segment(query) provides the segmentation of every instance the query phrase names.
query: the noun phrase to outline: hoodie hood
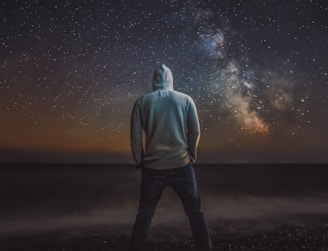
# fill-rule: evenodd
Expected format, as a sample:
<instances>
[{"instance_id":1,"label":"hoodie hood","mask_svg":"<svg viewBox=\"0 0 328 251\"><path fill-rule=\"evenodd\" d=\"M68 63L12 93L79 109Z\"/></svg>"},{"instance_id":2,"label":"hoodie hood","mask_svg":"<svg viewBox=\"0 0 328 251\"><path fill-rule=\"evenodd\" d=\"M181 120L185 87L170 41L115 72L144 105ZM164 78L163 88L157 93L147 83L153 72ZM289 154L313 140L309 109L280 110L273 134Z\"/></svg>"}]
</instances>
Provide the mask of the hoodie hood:
<instances>
[{"instance_id":1,"label":"hoodie hood","mask_svg":"<svg viewBox=\"0 0 328 251\"><path fill-rule=\"evenodd\" d=\"M166 65L162 64L163 65L158 66L154 73L153 78L153 90L173 90L173 76L171 71Z\"/></svg>"}]
</instances>

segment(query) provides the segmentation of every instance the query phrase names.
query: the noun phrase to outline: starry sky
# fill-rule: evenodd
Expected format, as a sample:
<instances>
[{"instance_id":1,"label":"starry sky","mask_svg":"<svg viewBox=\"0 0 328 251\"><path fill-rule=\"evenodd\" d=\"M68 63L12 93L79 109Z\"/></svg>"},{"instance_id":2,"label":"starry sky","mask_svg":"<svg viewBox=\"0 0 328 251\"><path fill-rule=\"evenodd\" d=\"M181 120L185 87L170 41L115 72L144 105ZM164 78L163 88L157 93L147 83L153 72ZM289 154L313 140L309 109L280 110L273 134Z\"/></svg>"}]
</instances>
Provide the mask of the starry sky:
<instances>
[{"instance_id":1,"label":"starry sky","mask_svg":"<svg viewBox=\"0 0 328 251\"><path fill-rule=\"evenodd\" d=\"M199 162L213 163L228 162L328 162L328 106L328 7L326 1L312 0L265 1L241 0L202 1L192 0L95 1L5 0L0 3L0 162L29 161L132 162L129 139L130 115L134 101L143 94L151 91L152 74L158 64L165 63L173 72L175 89L188 94L194 99L198 109L202 135L199 147Z\"/></svg>"}]
</instances>

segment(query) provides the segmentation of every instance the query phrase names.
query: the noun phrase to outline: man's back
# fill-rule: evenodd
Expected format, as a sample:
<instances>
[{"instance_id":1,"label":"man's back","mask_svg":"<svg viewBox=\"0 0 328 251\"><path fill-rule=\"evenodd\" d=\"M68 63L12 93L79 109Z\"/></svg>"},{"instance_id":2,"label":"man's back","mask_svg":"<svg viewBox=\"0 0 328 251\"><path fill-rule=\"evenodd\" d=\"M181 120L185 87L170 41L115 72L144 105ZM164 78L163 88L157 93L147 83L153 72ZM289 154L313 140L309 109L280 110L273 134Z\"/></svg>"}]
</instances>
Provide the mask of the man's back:
<instances>
[{"instance_id":1,"label":"man's back","mask_svg":"<svg viewBox=\"0 0 328 251\"><path fill-rule=\"evenodd\" d=\"M130 251L144 251L145 249L151 223L157 204L160 199L164 189L169 185L176 192L182 203L187 216L188 216L195 244L196 251L211 251L211 242L206 222L201 207L200 197L198 191L196 179L192 162L196 160L196 151L200 133L197 112L193 100L187 95L173 90L173 77L171 72L165 65L161 65L156 69L153 79L153 92L144 95L136 101L133 110L131 120L131 145L134 158L137 164L141 169L142 177L138 211L131 235ZM143 142L144 137L146 142Z\"/></svg>"},{"instance_id":2,"label":"man's back","mask_svg":"<svg viewBox=\"0 0 328 251\"><path fill-rule=\"evenodd\" d=\"M163 70L157 73L162 76L156 81L156 72L154 76L153 92L144 95L136 101L132 115L131 139L131 143L134 156L138 163L142 163L143 166L154 169L168 169L183 166L195 160L196 156L196 149L199 137L199 125L197 113L193 100L187 95L173 90L173 81L172 77L164 75L170 73L164 65ZM142 129L144 130L146 138L145 147L142 146Z\"/></svg>"}]
</instances>

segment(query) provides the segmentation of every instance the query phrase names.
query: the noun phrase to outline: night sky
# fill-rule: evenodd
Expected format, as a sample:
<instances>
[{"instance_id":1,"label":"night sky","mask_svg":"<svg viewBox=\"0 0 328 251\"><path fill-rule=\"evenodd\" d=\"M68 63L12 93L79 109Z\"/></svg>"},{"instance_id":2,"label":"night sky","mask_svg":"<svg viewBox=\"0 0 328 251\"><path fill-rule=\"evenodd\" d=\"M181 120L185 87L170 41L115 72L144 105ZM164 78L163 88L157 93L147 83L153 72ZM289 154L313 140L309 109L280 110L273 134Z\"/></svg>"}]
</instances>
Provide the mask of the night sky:
<instances>
[{"instance_id":1,"label":"night sky","mask_svg":"<svg viewBox=\"0 0 328 251\"><path fill-rule=\"evenodd\" d=\"M5 0L0 3L0 148L0 161L57 161L132 162L129 138L130 115L134 101L141 95L151 90L152 73L158 64L163 63L173 70L174 88L188 94L194 99L198 109L202 133L199 148L199 162L328 162L328 134L328 6L325 1L299 0L233 1L229 0L211 1L146 0L142 1L95 1Z\"/></svg>"}]
</instances>

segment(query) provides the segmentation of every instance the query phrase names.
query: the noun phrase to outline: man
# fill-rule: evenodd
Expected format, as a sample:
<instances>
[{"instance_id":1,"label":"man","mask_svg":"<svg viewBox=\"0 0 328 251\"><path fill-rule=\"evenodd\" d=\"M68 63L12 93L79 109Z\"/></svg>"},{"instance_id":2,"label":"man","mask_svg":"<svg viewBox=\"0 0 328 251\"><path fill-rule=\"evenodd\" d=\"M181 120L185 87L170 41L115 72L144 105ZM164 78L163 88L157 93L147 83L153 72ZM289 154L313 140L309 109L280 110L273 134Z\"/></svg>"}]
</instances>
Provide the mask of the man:
<instances>
[{"instance_id":1,"label":"man","mask_svg":"<svg viewBox=\"0 0 328 251\"><path fill-rule=\"evenodd\" d=\"M139 251L144 250L152 219L157 204L166 186L171 186L181 200L185 211L188 216L196 249L200 251L206 251L211 250L211 243L206 222L200 207L200 201L193 167L192 163L197 159L197 147L200 135L198 116L194 102L188 95L173 90L173 78L171 70L163 64L155 70L153 78L153 91L140 97L135 103L131 118L131 146L133 155L137 165L141 168L142 176L139 206L131 237L131 251Z\"/></svg>"}]
</instances>

